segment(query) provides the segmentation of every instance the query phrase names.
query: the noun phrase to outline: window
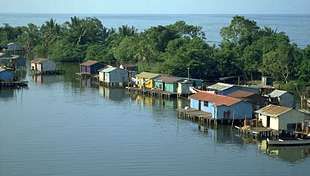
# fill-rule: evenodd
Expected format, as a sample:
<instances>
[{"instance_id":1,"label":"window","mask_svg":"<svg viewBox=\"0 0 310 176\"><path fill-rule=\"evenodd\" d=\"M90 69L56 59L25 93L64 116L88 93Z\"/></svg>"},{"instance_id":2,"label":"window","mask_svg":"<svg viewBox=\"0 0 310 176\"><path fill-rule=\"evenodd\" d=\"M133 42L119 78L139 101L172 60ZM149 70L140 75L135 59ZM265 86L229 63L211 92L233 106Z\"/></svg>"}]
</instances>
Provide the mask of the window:
<instances>
[{"instance_id":1,"label":"window","mask_svg":"<svg viewBox=\"0 0 310 176\"><path fill-rule=\"evenodd\" d=\"M230 114L231 114L229 110L228 111L224 111L224 118L226 119L230 118Z\"/></svg>"},{"instance_id":2,"label":"window","mask_svg":"<svg viewBox=\"0 0 310 176\"><path fill-rule=\"evenodd\" d=\"M208 106L208 101L204 101L204 106Z\"/></svg>"}]
</instances>

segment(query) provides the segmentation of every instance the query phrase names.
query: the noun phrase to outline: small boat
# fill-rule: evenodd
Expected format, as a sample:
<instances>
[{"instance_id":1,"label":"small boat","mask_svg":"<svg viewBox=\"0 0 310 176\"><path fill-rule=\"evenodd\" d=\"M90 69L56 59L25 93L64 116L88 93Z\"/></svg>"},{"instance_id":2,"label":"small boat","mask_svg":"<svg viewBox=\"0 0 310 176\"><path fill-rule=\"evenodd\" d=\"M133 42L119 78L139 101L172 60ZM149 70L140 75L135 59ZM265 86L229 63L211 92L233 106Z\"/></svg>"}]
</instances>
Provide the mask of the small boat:
<instances>
[{"instance_id":1,"label":"small boat","mask_svg":"<svg viewBox=\"0 0 310 176\"><path fill-rule=\"evenodd\" d=\"M310 145L310 139L301 139L299 138L291 140L284 140L280 139L276 140L271 140L267 138L267 142L268 146L297 146Z\"/></svg>"}]
</instances>

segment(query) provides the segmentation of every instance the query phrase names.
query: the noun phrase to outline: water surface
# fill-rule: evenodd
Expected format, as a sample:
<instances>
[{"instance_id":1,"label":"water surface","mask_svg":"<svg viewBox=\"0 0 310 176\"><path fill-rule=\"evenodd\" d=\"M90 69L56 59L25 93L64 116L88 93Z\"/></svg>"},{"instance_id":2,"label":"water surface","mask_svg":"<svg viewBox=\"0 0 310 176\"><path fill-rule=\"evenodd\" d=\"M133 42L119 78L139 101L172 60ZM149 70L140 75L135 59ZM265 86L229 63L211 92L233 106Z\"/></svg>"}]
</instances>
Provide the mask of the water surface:
<instances>
[{"instance_id":1,"label":"water surface","mask_svg":"<svg viewBox=\"0 0 310 176\"><path fill-rule=\"evenodd\" d=\"M183 100L164 100L136 95L129 95L124 89L109 89L102 87L91 86L90 82L77 80L74 73L78 71L77 65L66 65L67 71L65 75L57 76L32 77L28 75L25 79L29 80L29 89L15 90L0 90L0 175L7 176L22 176L26 175L37 176L47 175L68 176L124 175L132 176L143 175L173 175L177 176L200 175L217 175L221 176L244 175L260 176L265 175L303 175L310 172L309 148L301 148L290 150L268 150L238 136L231 128L227 127L211 130L207 133L200 132L196 124L176 118L176 108L186 106L188 102Z\"/></svg>"},{"instance_id":2,"label":"water surface","mask_svg":"<svg viewBox=\"0 0 310 176\"><path fill-rule=\"evenodd\" d=\"M53 18L62 23L69 20L71 16L88 17L96 17L103 21L104 25L108 27L112 27L116 28L122 25L128 25L137 27L141 31L153 26L171 24L177 21L182 20L190 24L202 26L205 33L206 33L208 41L213 44L217 44L221 41L220 32L221 28L228 25L234 15L215 14L187 15L183 14L177 15L151 15L147 14L143 15L121 15L113 14L115 15L93 14L0 14L0 24L7 23L14 26L26 25L29 23L40 25L51 18ZM310 15L280 15L272 14L268 15L250 14L245 14L244 16L257 22L259 26L265 26L270 27L275 30L285 32L293 42L297 43L300 47L304 47L310 43Z\"/></svg>"}]
</instances>

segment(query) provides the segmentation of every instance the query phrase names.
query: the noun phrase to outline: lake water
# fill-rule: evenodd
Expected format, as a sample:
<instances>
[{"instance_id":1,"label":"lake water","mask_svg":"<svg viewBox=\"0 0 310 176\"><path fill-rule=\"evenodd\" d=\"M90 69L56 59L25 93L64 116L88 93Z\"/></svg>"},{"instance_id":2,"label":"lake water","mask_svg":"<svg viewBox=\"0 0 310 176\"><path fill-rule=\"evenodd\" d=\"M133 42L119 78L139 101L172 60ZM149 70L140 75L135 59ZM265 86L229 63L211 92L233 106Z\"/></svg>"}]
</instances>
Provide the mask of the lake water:
<instances>
[{"instance_id":1,"label":"lake water","mask_svg":"<svg viewBox=\"0 0 310 176\"><path fill-rule=\"evenodd\" d=\"M199 176L203 175L236 176L245 175L260 176L265 175L298 176L307 175L310 171L310 148L281 148L267 149L239 136L229 127L221 127L215 130L211 129L206 133L199 131L197 124L177 119L175 108L186 106L187 101L181 99L177 100L165 100L128 94L126 90L90 86L89 82L77 80L75 74L78 70L78 65L64 65L67 69L65 76L48 76L33 78L28 75L24 78L29 81L29 89L15 90L0 90L0 176L44 176L95 176L99 175L132 176L144 175L153 176L163 175L172 176Z\"/></svg>"},{"instance_id":2,"label":"lake water","mask_svg":"<svg viewBox=\"0 0 310 176\"><path fill-rule=\"evenodd\" d=\"M174 23L175 21L182 20L190 24L198 25L203 27L203 31L207 34L207 40L211 43L217 44L221 41L220 32L221 28L228 25L234 15L116 15L82 14L0 14L0 24L7 23L16 26L25 25L29 23L40 25L51 18L55 19L61 23L70 20L70 17L76 15L82 17L88 17L86 16L96 17L103 21L104 25L108 27L118 27L125 24L134 26L141 30L143 30L151 26L164 25ZM296 43L301 47L304 47L310 43L310 15L243 15L250 19L257 21L258 25L263 26L267 26L279 31L287 33L291 40Z\"/></svg>"}]
</instances>

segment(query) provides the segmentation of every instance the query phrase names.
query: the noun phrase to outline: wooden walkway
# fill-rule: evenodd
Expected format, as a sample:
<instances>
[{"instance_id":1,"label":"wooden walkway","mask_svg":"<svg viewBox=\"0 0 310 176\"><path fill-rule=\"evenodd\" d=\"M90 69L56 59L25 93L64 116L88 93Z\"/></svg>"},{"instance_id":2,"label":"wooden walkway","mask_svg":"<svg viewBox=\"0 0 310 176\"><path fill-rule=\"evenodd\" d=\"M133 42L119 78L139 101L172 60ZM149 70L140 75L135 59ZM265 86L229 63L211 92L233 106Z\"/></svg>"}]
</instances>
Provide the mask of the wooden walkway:
<instances>
[{"instance_id":1,"label":"wooden walkway","mask_svg":"<svg viewBox=\"0 0 310 176\"><path fill-rule=\"evenodd\" d=\"M210 113L205 112L190 108L188 109L178 109L178 118L181 119L189 120L195 122L200 123L198 124L211 125L217 125L217 121L216 120L212 118L212 114Z\"/></svg>"},{"instance_id":2,"label":"wooden walkway","mask_svg":"<svg viewBox=\"0 0 310 176\"><path fill-rule=\"evenodd\" d=\"M21 88L26 87L28 86L28 82L26 81L15 81L13 82L0 82L0 89L3 88Z\"/></svg>"},{"instance_id":3,"label":"wooden walkway","mask_svg":"<svg viewBox=\"0 0 310 176\"><path fill-rule=\"evenodd\" d=\"M238 129L239 133L246 136L250 136L254 138L259 138L263 139L270 138L278 138L279 136L279 135L278 131L270 129L271 128L259 127L251 127L249 126L245 127L241 127L235 126L236 129Z\"/></svg>"},{"instance_id":4,"label":"wooden walkway","mask_svg":"<svg viewBox=\"0 0 310 176\"><path fill-rule=\"evenodd\" d=\"M298 139L300 138L293 140L280 140L282 139L274 140L269 140L269 138L267 138L267 144L271 146L297 146L310 145L310 139Z\"/></svg>"}]
</instances>

